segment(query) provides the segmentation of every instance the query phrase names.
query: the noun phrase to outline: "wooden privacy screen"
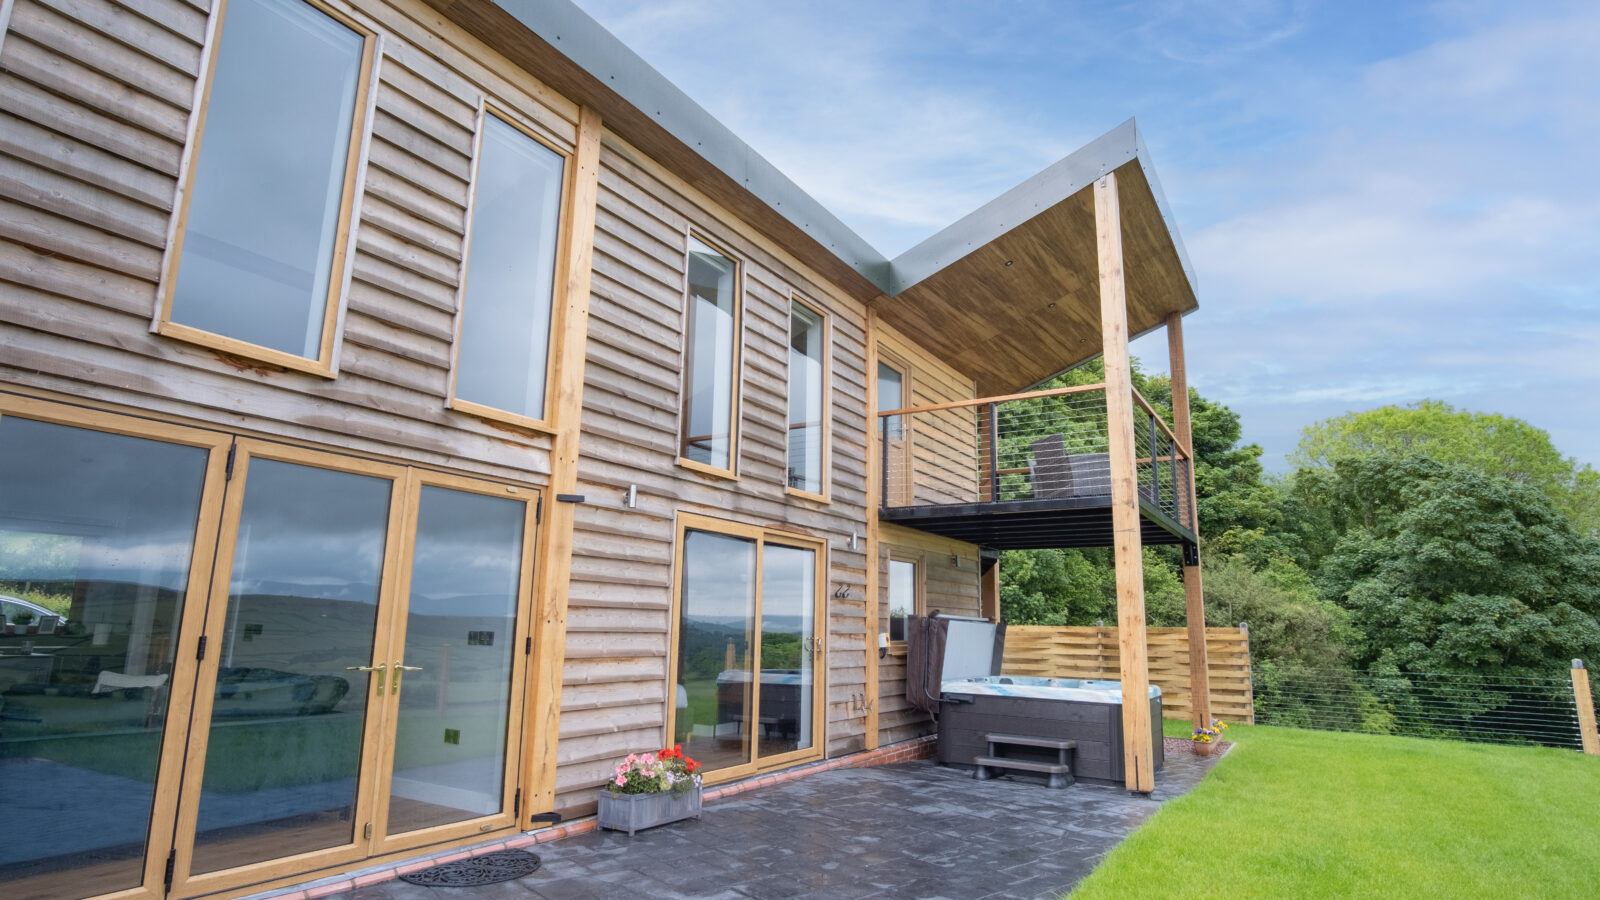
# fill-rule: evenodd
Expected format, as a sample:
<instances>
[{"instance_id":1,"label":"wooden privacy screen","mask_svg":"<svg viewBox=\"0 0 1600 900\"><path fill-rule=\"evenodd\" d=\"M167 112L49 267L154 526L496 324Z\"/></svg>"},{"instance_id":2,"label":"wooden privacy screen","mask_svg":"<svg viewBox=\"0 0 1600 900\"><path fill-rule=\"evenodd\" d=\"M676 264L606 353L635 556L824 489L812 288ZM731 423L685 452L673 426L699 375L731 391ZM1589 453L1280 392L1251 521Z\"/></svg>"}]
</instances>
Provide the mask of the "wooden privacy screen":
<instances>
[{"instance_id":1,"label":"wooden privacy screen","mask_svg":"<svg viewBox=\"0 0 1600 900\"><path fill-rule=\"evenodd\" d=\"M1117 628L1082 626L1011 626L1007 628L1002 672L1009 675L1120 680ZM1212 715L1225 721L1253 723L1253 711L1248 631L1231 628L1206 628ZM1148 628L1149 683L1161 686L1164 718L1191 717L1188 641L1186 628Z\"/></svg>"}]
</instances>

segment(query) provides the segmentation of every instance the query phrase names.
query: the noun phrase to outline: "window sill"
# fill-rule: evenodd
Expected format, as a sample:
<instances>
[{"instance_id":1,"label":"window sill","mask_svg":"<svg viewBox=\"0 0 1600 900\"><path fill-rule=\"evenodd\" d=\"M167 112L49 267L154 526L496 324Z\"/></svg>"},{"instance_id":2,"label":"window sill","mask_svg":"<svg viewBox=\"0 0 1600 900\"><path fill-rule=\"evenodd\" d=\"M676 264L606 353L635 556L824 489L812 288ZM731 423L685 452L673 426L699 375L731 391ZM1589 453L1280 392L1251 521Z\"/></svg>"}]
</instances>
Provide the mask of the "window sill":
<instances>
[{"instance_id":1,"label":"window sill","mask_svg":"<svg viewBox=\"0 0 1600 900\"><path fill-rule=\"evenodd\" d=\"M331 366L331 361L303 357L168 321L161 321L156 332L165 337L206 348L236 359L240 365L232 359L224 360L239 371L253 370L260 372L248 364L254 362L277 368L333 379L337 377Z\"/></svg>"},{"instance_id":2,"label":"window sill","mask_svg":"<svg viewBox=\"0 0 1600 900\"><path fill-rule=\"evenodd\" d=\"M681 457L676 460L676 464L680 467L699 474L729 481L736 482L740 480L740 476L730 469L722 469Z\"/></svg>"},{"instance_id":3,"label":"window sill","mask_svg":"<svg viewBox=\"0 0 1600 900\"><path fill-rule=\"evenodd\" d=\"M526 431L553 436L557 434L557 430L550 426L547 420L541 420L472 402L456 399L446 402L448 407L458 412L493 422L512 426Z\"/></svg>"},{"instance_id":4,"label":"window sill","mask_svg":"<svg viewBox=\"0 0 1600 900\"><path fill-rule=\"evenodd\" d=\"M786 487L786 495L795 498L825 505L831 504L831 499L825 494L819 494L792 487Z\"/></svg>"}]
</instances>

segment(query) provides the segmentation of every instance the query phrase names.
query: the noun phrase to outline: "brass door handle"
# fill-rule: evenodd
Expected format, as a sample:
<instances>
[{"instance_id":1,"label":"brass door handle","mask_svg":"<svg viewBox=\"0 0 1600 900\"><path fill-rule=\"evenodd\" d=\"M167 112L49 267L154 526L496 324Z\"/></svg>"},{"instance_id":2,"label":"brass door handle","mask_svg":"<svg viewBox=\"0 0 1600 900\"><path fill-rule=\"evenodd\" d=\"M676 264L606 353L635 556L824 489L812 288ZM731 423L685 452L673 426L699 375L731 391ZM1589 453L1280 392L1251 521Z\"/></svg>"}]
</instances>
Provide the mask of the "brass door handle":
<instances>
[{"instance_id":1,"label":"brass door handle","mask_svg":"<svg viewBox=\"0 0 1600 900\"><path fill-rule=\"evenodd\" d=\"M398 692L401 678L402 671L421 671L424 667L417 667L402 665L397 661L393 663L392 669L391 692Z\"/></svg>"},{"instance_id":2,"label":"brass door handle","mask_svg":"<svg viewBox=\"0 0 1600 900\"><path fill-rule=\"evenodd\" d=\"M377 682L377 694L382 695L384 692L384 681L383 674L388 665L384 663L380 663L375 666L356 666L346 667L347 671L379 672Z\"/></svg>"}]
</instances>

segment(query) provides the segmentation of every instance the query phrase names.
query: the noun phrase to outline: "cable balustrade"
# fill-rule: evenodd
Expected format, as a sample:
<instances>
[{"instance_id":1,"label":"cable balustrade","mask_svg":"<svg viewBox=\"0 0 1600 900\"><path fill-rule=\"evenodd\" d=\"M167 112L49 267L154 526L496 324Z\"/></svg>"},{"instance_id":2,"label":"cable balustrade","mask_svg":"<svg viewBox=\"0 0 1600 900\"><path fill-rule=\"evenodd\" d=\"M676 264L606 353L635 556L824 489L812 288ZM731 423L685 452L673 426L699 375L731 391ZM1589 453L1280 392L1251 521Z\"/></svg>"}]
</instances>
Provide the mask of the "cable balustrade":
<instances>
[{"instance_id":1,"label":"cable balustrade","mask_svg":"<svg viewBox=\"0 0 1600 900\"><path fill-rule=\"evenodd\" d=\"M908 407L879 413L881 504L886 519L969 540L1006 531L1006 542L976 540L989 546L1101 546L1109 544L1109 516L1115 475L1110 450L1105 384L1093 384L1011 395ZM1156 528L1144 530L1158 543L1193 541L1192 462L1189 452L1155 408L1134 391L1133 470L1129 473L1142 513Z\"/></svg>"}]
</instances>

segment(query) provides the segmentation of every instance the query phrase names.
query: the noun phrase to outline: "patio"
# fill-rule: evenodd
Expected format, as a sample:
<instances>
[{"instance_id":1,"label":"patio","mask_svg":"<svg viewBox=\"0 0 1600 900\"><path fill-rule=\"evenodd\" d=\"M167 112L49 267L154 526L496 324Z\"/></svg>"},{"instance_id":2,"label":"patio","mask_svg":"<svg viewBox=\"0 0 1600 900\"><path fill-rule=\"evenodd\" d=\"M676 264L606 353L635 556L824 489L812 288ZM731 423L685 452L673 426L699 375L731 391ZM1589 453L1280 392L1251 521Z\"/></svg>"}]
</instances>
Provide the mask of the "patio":
<instances>
[{"instance_id":1,"label":"patio","mask_svg":"<svg viewBox=\"0 0 1600 900\"><path fill-rule=\"evenodd\" d=\"M923 762L823 772L709 803L701 820L669 825L630 837L618 832L594 832L538 846L542 869L521 880L478 888L428 888L391 880L334 896L341 900L453 900L457 898L549 898L555 900L625 897L674 898L838 898L946 898L952 900L1061 897L1093 869L1100 859L1158 809L1161 802L1183 794L1197 784L1215 761L1173 752L1150 799L1133 797L1124 788L1081 784L1060 791L1008 778L979 783L968 772Z\"/></svg>"}]
</instances>

